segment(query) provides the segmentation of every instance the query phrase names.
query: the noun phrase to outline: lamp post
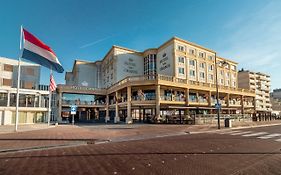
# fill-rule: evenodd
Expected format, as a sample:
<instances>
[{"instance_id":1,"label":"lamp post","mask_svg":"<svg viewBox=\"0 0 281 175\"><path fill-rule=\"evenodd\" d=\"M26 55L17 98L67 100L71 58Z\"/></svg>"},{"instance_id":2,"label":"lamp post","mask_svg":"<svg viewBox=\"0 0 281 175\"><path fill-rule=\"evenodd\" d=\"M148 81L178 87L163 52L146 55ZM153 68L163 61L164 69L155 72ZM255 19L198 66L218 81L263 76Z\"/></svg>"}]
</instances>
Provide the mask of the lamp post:
<instances>
[{"instance_id":1,"label":"lamp post","mask_svg":"<svg viewBox=\"0 0 281 175\"><path fill-rule=\"evenodd\" d=\"M219 102L219 97L218 82L218 69L217 64L222 64L222 66L224 66L230 64L225 61L221 61L217 62L217 57L215 52L215 72L216 80L215 78L216 84L216 104L215 106L217 111L218 129L220 129L220 114L221 104Z\"/></svg>"}]
</instances>

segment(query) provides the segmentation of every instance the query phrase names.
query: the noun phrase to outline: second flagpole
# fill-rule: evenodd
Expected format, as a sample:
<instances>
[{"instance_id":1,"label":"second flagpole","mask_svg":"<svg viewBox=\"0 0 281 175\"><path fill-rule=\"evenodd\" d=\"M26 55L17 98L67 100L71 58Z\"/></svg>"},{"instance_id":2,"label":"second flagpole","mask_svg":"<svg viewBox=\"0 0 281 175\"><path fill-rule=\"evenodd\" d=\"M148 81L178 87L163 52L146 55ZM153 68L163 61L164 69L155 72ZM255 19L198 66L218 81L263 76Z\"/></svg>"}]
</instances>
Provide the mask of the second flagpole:
<instances>
[{"instance_id":1,"label":"second flagpole","mask_svg":"<svg viewBox=\"0 0 281 175\"><path fill-rule=\"evenodd\" d=\"M49 106L48 119L48 127L50 125L51 115L51 106L52 102L51 104L52 100L52 97L51 84L52 68L52 66L50 70L50 74L49 89L49 104L48 108Z\"/></svg>"}]
</instances>

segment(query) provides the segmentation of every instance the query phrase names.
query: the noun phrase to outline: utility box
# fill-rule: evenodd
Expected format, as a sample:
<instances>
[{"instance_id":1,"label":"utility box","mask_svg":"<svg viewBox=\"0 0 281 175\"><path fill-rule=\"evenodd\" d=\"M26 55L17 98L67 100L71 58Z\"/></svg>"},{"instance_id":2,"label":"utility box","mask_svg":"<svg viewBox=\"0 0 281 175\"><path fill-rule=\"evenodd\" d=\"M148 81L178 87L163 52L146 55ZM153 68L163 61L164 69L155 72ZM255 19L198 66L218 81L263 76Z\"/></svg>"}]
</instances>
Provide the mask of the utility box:
<instances>
[{"instance_id":1,"label":"utility box","mask_svg":"<svg viewBox=\"0 0 281 175\"><path fill-rule=\"evenodd\" d=\"M230 118L226 118L225 121L225 127L230 128L232 127L232 122Z\"/></svg>"}]
</instances>

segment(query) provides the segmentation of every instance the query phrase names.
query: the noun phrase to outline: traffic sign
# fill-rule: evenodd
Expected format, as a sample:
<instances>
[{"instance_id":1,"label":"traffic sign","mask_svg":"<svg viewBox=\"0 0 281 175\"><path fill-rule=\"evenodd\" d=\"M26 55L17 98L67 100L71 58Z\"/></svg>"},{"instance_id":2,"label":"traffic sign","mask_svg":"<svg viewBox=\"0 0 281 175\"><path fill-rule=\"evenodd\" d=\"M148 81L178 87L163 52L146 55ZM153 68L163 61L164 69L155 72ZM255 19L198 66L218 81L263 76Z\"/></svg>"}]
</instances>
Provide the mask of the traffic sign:
<instances>
[{"instance_id":1,"label":"traffic sign","mask_svg":"<svg viewBox=\"0 0 281 175\"><path fill-rule=\"evenodd\" d=\"M221 104L219 103L220 104L215 104L215 108L217 109L221 109Z\"/></svg>"},{"instance_id":2,"label":"traffic sign","mask_svg":"<svg viewBox=\"0 0 281 175\"><path fill-rule=\"evenodd\" d=\"M71 113L71 114L75 115L76 114L77 106L76 105L72 105L70 106L71 110L70 109Z\"/></svg>"}]
</instances>

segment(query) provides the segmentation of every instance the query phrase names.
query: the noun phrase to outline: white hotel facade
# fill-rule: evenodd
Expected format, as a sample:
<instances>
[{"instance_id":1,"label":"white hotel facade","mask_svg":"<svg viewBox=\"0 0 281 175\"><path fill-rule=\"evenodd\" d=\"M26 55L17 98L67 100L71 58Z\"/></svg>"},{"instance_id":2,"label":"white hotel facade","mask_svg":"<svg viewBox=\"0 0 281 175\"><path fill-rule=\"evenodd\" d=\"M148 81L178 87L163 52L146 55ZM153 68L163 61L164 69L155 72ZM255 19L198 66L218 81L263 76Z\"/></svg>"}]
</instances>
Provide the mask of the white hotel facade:
<instances>
[{"instance_id":1,"label":"white hotel facade","mask_svg":"<svg viewBox=\"0 0 281 175\"><path fill-rule=\"evenodd\" d=\"M70 116L69 111L69 105L74 104L78 105L78 111L75 117L76 121L101 122L117 122L122 121L128 123L139 121L142 122L148 121L161 122L187 122L190 117L194 114L216 114L214 106L216 97L215 74L215 58L216 52L196 44L174 37L169 40L157 48L152 48L141 52L117 46L113 46L101 61L97 61L93 62L89 61L76 60L71 71L66 73L65 78L67 84L58 86L57 91L58 96L57 109L58 121L66 120ZM255 91L238 88L238 78L237 63L231 60L220 57L217 57L217 63L219 91L219 97L222 108L221 112L225 114L251 114L255 113L254 104L255 100ZM226 67L221 62L223 61L227 63Z\"/></svg>"}]
</instances>

